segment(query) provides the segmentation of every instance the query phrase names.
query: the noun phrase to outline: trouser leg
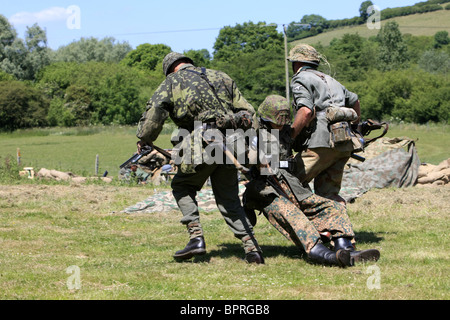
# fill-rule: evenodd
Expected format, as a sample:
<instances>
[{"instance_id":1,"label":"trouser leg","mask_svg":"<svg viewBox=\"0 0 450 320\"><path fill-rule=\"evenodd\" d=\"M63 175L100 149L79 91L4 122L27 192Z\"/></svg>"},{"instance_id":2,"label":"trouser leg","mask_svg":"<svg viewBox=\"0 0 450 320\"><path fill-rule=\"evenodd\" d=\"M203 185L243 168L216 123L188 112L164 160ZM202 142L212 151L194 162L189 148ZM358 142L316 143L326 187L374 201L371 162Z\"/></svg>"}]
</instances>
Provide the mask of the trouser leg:
<instances>
[{"instance_id":1,"label":"trouser leg","mask_svg":"<svg viewBox=\"0 0 450 320\"><path fill-rule=\"evenodd\" d=\"M214 170L214 165L209 166L199 166L196 168L197 172L190 174L185 174L180 171L177 172L172 181L171 186L173 195L183 216L180 222L188 227L188 231L192 238L203 234L201 226L198 205L196 198L197 192L200 191L209 176Z\"/></svg>"},{"instance_id":2,"label":"trouser leg","mask_svg":"<svg viewBox=\"0 0 450 320\"><path fill-rule=\"evenodd\" d=\"M311 148L296 155L296 162L297 164L295 174L303 184L305 186L314 179L314 192L319 195L340 202L345 203L344 199L339 196L344 168L350 156L351 151L342 151L331 148Z\"/></svg>"},{"instance_id":3,"label":"trouser leg","mask_svg":"<svg viewBox=\"0 0 450 320\"><path fill-rule=\"evenodd\" d=\"M319 233L328 232L330 233L332 237L341 237L354 238L353 228L349 218L345 207L339 203L322 197L317 195L311 195L299 203L300 208L304 214L312 223Z\"/></svg>"},{"instance_id":4,"label":"trouser leg","mask_svg":"<svg viewBox=\"0 0 450 320\"><path fill-rule=\"evenodd\" d=\"M271 224L288 239L298 246L301 246L309 254L310 250L319 242L321 242L320 235L314 226L298 207L286 198L282 196L279 196L274 199L271 204L264 208L263 212Z\"/></svg>"},{"instance_id":5,"label":"trouser leg","mask_svg":"<svg viewBox=\"0 0 450 320\"><path fill-rule=\"evenodd\" d=\"M215 197L217 206L227 224L232 231L236 238L241 239L246 253L254 251L261 251L257 242L254 236L253 228L244 211L239 196L239 188L237 174L237 170L231 166L219 165L217 167L211 175L211 184Z\"/></svg>"}]
</instances>

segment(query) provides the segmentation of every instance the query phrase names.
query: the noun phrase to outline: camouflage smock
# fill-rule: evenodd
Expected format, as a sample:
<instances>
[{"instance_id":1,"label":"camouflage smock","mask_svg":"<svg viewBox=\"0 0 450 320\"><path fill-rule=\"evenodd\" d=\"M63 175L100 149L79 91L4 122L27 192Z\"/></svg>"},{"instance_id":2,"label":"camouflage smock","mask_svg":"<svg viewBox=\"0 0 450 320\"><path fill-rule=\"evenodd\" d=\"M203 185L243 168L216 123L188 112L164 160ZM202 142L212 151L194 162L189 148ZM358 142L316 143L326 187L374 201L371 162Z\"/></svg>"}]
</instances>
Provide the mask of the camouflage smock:
<instances>
[{"instance_id":1,"label":"camouflage smock","mask_svg":"<svg viewBox=\"0 0 450 320\"><path fill-rule=\"evenodd\" d=\"M302 107L306 107L315 112L317 121L313 121L314 129L309 139L306 143L308 148L317 148L322 147L331 148L330 137L330 133L328 127L328 123L325 112L327 108L331 106L342 107L353 107L358 100L358 96L354 93L347 90L345 87L332 77L310 67L303 67L294 75L291 81L291 88L294 100L293 102L296 111Z\"/></svg>"},{"instance_id":2,"label":"camouflage smock","mask_svg":"<svg viewBox=\"0 0 450 320\"><path fill-rule=\"evenodd\" d=\"M205 74L214 88L220 101L219 102L209 84L200 75L203 68L196 67L191 64L184 64L177 72L169 74L156 91L148 102L146 110L143 114L139 122L137 132L137 137L148 144L155 141L162 129L165 120L170 116L174 123L181 128L191 131L194 129L194 121L209 122L214 122L218 115L222 115L225 113L234 113L241 110L245 110L253 114L255 113L253 106L247 102L238 89L235 83L228 75L223 72L209 69L205 69Z\"/></svg>"}]
</instances>

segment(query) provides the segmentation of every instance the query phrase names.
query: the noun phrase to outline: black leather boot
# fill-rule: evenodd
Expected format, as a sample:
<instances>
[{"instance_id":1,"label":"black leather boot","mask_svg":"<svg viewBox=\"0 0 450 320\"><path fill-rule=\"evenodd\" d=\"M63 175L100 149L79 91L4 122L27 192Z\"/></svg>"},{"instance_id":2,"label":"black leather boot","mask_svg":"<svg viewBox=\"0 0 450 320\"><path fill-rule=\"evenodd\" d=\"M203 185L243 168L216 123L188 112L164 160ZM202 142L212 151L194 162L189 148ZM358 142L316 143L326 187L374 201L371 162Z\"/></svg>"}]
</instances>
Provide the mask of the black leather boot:
<instances>
[{"instance_id":1,"label":"black leather boot","mask_svg":"<svg viewBox=\"0 0 450 320\"><path fill-rule=\"evenodd\" d=\"M190 240L184 249L176 252L173 257L177 259L186 260L184 259L189 259L196 255L202 255L206 253L206 247L205 243L204 238L203 236L199 236Z\"/></svg>"},{"instance_id":2,"label":"black leather boot","mask_svg":"<svg viewBox=\"0 0 450 320\"><path fill-rule=\"evenodd\" d=\"M359 262L376 261L380 258L380 252L376 249L370 249L358 251L356 250L350 240L350 239L343 237L339 238L333 238L334 244L334 251L343 250L349 251L351 256L355 262Z\"/></svg>"},{"instance_id":3,"label":"black leather boot","mask_svg":"<svg viewBox=\"0 0 450 320\"><path fill-rule=\"evenodd\" d=\"M350 255L350 252L345 250L339 250L335 252L329 249L321 243L317 243L311 250L308 256L314 263L344 267L353 266L353 260Z\"/></svg>"},{"instance_id":4,"label":"black leather boot","mask_svg":"<svg viewBox=\"0 0 450 320\"><path fill-rule=\"evenodd\" d=\"M264 264L264 259L261 253L257 251L254 251L246 253L245 257L245 261L248 263Z\"/></svg>"}]
</instances>

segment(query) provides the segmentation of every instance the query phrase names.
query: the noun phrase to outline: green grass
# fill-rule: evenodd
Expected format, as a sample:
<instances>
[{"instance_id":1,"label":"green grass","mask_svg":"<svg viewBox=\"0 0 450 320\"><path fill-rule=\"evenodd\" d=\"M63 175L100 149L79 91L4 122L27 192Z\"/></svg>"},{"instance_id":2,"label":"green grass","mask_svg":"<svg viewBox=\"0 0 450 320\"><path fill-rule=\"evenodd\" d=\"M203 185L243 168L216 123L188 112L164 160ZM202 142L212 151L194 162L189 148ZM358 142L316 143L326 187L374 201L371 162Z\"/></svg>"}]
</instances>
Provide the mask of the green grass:
<instances>
[{"instance_id":1,"label":"green grass","mask_svg":"<svg viewBox=\"0 0 450 320\"><path fill-rule=\"evenodd\" d=\"M404 136L416 140L416 145L419 158L422 163L438 164L442 161L450 158L450 145L448 142L450 138L450 125L442 125L430 124L426 125L406 124L391 124L387 133L386 136L391 138ZM377 135L379 130L372 133L372 135Z\"/></svg>"},{"instance_id":2,"label":"green grass","mask_svg":"<svg viewBox=\"0 0 450 320\"><path fill-rule=\"evenodd\" d=\"M53 169L85 176L93 176L95 172L96 157L99 156L99 175L102 175L105 171L109 171L109 176L117 176L121 164L136 152L136 127L126 127L61 128L22 130L11 133L0 133L0 157L9 156L16 160L17 149L20 148L21 161L22 165L34 167L37 172L40 168ZM170 127L168 127L155 144L163 148L170 148Z\"/></svg>"},{"instance_id":3,"label":"green grass","mask_svg":"<svg viewBox=\"0 0 450 320\"><path fill-rule=\"evenodd\" d=\"M450 33L450 10L442 10L438 11L393 18L385 20L381 20L381 27L386 23L390 21L395 21L399 24L399 28L402 34L411 34L415 36L432 36L439 31L446 31ZM352 34L357 33L361 36L366 38L377 35L379 31L378 29L369 29L365 24L357 26L352 26L339 28L334 30L322 33L313 37L310 37L294 41L290 44L292 47L299 43L305 43L313 45L320 43L327 47L334 38L340 38L345 34Z\"/></svg>"},{"instance_id":4,"label":"green grass","mask_svg":"<svg viewBox=\"0 0 450 320\"><path fill-rule=\"evenodd\" d=\"M0 185L0 295L3 299L135 299L189 300L216 299L296 300L303 299L389 300L406 299L449 299L449 203L450 189L446 187L372 190L347 207L357 237L358 249L375 248L381 250L381 259L375 264L362 264L345 269L312 265L305 258L304 254L281 235L260 215L255 231L263 250L266 261L264 266L248 265L243 260L243 250L224 222L218 211L201 215L208 249L207 255L184 263L175 262L171 255L188 241L185 229L179 222L181 215L179 211L159 212L148 214L125 214L119 212L156 192L153 187L98 183L81 185L55 182L49 183L6 177ZM4 177L18 169L15 160L16 149L20 146L23 164L78 173L93 173L95 156L99 153L101 170L109 170L115 177L118 165L135 152L135 127L109 127L104 128L52 129L28 130L0 135L0 175ZM399 124L390 126L389 137L406 136L416 139L420 160L437 163L449 157L449 127L444 125L421 126ZM67 282L71 275L66 272L71 265L80 268L81 289L70 288ZM163 147L169 147L170 127L156 142ZM368 283L375 275L377 270L381 288L369 288ZM4 158L8 155L14 156L8 166Z\"/></svg>"},{"instance_id":5,"label":"green grass","mask_svg":"<svg viewBox=\"0 0 450 320\"><path fill-rule=\"evenodd\" d=\"M266 265L248 265L243 260L243 250L217 211L201 216L208 250L206 255L187 262L179 263L172 258L174 251L183 248L187 241L186 229L179 223L181 214L177 211L142 214L122 214L119 210L148 196L150 191L145 188L138 188L91 185L87 186L65 185L0 185L0 275L0 298L5 299L101 299L220 300L270 300L333 299L358 300L449 299L449 231L448 206L449 189L416 188L372 190L347 207L358 239L358 249L375 248L381 250L381 258L377 263L361 264L345 269L310 264L301 252L276 231L261 215L254 230L263 249ZM80 267L81 288L75 289L66 283L71 275L65 272L70 265ZM376 270L381 284L378 289L368 286Z\"/></svg>"}]
</instances>

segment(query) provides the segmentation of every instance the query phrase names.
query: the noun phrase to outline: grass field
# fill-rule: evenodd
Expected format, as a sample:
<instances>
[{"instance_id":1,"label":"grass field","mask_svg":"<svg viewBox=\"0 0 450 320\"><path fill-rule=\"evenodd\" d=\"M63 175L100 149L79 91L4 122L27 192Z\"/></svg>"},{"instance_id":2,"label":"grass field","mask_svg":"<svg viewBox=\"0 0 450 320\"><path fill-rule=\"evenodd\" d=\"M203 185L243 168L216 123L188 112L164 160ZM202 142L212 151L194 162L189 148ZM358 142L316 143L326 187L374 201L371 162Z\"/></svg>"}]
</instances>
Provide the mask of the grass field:
<instances>
[{"instance_id":1,"label":"grass field","mask_svg":"<svg viewBox=\"0 0 450 320\"><path fill-rule=\"evenodd\" d=\"M450 10L441 10L439 11L411 15L383 20L381 20L381 27L386 23L394 20L399 24L399 28L402 34L410 34L416 36L432 36L439 31L446 31L450 33ZM322 33L316 36L294 41L289 45L292 47L299 43L305 43L313 45L320 43L327 47L334 38L340 38L345 34L352 34L357 33L361 36L367 38L378 35L379 29L369 29L365 24L357 26L352 26L339 28L331 31Z\"/></svg>"},{"instance_id":2,"label":"grass field","mask_svg":"<svg viewBox=\"0 0 450 320\"><path fill-rule=\"evenodd\" d=\"M206 255L188 262L178 263L171 258L175 251L183 248L187 241L186 231L179 222L181 215L179 211L161 212L149 214L126 214L119 212L159 191L151 186L134 186L98 183L84 184L36 182L26 179L0 185L0 299L8 299L157 300L301 300L305 299L384 300L446 300L450 299L449 211L450 187L444 187L371 190L347 207L356 234L358 249L378 248L382 257L377 263L359 264L354 267L343 269L310 264L302 253L282 236L261 215L254 230L266 258L266 265L248 265L243 260L243 250L224 222L218 211L201 215L208 251ZM93 172L95 155L99 154L101 171L107 170L116 175L118 165L134 152L135 128L84 128L59 130L25 131L0 135L0 162L9 154L15 157L16 148L21 147L23 164L63 170L71 170L80 174ZM448 126L431 126L391 125L390 136L407 136L416 139L420 158L436 164L450 156L448 141L450 134ZM167 131L158 142L162 147L170 147Z\"/></svg>"}]
</instances>

